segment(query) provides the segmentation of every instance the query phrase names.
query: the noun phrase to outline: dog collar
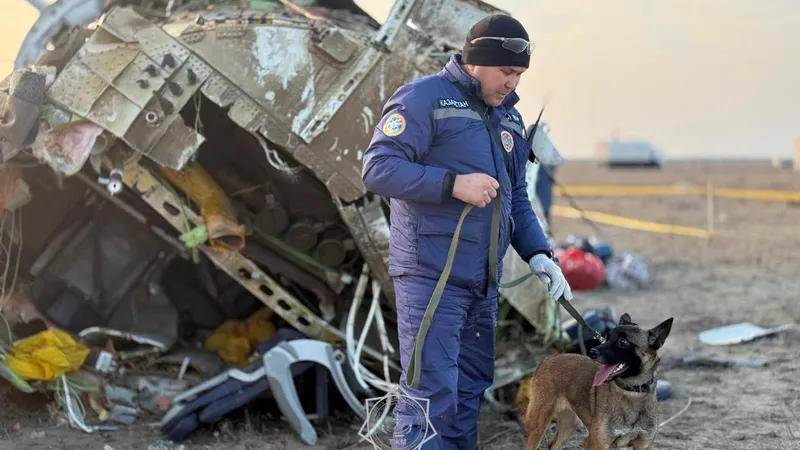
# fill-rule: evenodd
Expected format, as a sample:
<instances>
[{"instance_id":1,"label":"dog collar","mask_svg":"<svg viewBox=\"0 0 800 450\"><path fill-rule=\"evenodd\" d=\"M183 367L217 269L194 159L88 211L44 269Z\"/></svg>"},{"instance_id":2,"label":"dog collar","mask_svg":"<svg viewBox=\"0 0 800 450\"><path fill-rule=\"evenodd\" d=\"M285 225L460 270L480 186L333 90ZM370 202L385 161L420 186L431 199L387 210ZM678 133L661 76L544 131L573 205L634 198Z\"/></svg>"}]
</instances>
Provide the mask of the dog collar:
<instances>
[{"instance_id":1,"label":"dog collar","mask_svg":"<svg viewBox=\"0 0 800 450\"><path fill-rule=\"evenodd\" d=\"M614 380L615 384L622 389L631 392L648 393L653 391L653 387L656 385L657 381L655 377L653 377L647 382L643 384L631 386L621 384L618 380Z\"/></svg>"}]
</instances>

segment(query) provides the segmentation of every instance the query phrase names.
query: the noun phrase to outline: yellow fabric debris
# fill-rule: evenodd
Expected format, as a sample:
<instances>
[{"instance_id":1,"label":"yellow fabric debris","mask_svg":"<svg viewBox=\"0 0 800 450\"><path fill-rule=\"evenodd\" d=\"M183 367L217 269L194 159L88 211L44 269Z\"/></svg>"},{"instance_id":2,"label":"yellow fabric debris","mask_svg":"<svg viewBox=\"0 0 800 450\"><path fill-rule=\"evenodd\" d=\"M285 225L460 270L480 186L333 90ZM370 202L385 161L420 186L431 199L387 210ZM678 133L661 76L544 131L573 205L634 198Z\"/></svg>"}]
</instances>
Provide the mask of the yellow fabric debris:
<instances>
[{"instance_id":1,"label":"yellow fabric debris","mask_svg":"<svg viewBox=\"0 0 800 450\"><path fill-rule=\"evenodd\" d=\"M242 364L246 362L253 351L256 344L270 338L276 331L275 327L271 320L272 312L269 308L263 308L252 315L244 321L229 320L216 329L212 335L207 339L205 345L208 350L215 352L226 362L230 364Z\"/></svg>"},{"instance_id":2,"label":"yellow fabric debris","mask_svg":"<svg viewBox=\"0 0 800 450\"><path fill-rule=\"evenodd\" d=\"M529 388L531 380L531 375L523 380L520 384L516 394L514 404L514 408L519 415L524 416L526 412L528 406L529 400Z\"/></svg>"},{"instance_id":3,"label":"yellow fabric debris","mask_svg":"<svg viewBox=\"0 0 800 450\"><path fill-rule=\"evenodd\" d=\"M5 360L6 367L24 379L46 381L53 380L64 374L73 372L80 368L90 353L89 349L75 340L66 332L54 328L41 332L17 342L9 348L9 353Z\"/></svg>"}]
</instances>

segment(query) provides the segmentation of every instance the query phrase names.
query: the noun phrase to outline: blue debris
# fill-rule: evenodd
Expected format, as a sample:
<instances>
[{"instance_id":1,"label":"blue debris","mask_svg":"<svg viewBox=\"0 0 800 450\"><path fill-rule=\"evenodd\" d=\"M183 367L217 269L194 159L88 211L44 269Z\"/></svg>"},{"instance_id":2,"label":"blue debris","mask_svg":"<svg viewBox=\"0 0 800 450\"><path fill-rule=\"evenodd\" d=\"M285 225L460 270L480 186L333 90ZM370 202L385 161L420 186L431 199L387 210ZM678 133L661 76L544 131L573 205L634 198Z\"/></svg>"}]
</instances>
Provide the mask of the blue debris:
<instances>
[{"instance_id":1,"label":"blue debris","mask_svg":"<svg viewBox=\"0 0 800 450\"><path fill-rule=\"evenodd\" d=\"M657 401L662 401L666 400L671 397L673 390L671 384L667 381L658 379L657 382L656 392L657 394Z\"/></svg>"}]
</instances>

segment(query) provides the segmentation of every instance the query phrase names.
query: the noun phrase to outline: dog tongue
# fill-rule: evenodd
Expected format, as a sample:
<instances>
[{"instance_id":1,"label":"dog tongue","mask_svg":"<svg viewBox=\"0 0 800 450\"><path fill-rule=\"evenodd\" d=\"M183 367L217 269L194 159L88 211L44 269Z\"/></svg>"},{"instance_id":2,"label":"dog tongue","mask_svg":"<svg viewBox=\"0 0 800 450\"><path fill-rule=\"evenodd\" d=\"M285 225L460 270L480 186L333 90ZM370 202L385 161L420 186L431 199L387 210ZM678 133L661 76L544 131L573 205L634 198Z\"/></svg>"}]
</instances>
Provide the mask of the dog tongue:
<instances>
[{"instance_id":1,"label":"dog tongue","mask_svg":"<svg viewBox=\"0 0 800 450\"><path fill-rule=\"evenodd\" d=\"M610 365L603 365L598 371L595 375L593 385L595 387L600 385L605 382L612 373L617 366L617 364L612 364Z\"/></svg>"}]
</instances>

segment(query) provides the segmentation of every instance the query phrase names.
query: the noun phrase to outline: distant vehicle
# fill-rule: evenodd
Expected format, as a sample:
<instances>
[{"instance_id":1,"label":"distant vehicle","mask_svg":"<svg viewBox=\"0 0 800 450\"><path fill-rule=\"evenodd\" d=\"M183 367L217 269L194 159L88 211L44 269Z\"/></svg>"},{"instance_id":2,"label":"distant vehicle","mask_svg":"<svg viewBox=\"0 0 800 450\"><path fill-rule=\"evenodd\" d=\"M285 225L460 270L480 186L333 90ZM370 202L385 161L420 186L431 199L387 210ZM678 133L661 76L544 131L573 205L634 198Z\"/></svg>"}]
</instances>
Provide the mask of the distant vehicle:
<instances>
[{"instance_id":1,"label":"distant vehicle","mask_svg":"<svg viewBox=\"0 0 800 450\"><path fill-rule=\"evenodd\" d=\"M604 165L610 167L638 167L663 168L665 158L662 151L656 148L651 143L640 141L622 141L614 139L609 141L599 143L597 147L597 160L600 165Z\"/></svg>"}]
</instances>

